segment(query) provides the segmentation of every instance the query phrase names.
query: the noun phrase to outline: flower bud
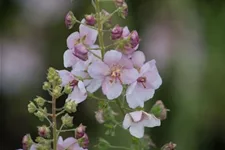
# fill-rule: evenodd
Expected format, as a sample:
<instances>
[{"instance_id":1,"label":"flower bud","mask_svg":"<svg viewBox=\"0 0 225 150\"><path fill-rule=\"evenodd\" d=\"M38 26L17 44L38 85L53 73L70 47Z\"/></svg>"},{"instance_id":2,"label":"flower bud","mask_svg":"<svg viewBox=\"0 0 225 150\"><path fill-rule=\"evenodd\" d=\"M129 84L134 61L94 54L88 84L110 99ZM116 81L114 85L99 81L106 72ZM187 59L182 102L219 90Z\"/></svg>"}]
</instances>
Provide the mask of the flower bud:
<instances>
[{"instance_id":1,"label":"flower bud","mask_svg":"<svg viewBox=\"0 0 225 150\"><path fill-rule=\"evenodd\" d=\"M156 102L151 109L151 113L155 115L155 116L161 120L165 120L167 117L167 111L168 111L170 110L166 109L162 101L160 100L156 101Z\"/></svg>"},{"instance_id":2,"label":"flower bud","mask_svg":"<svg viewBox=\"0 0 225 150\"><path fill-rule=\"evenodd\" d=\"M88 51L86 47L82 44L80 43L81 44L77 44L74 49L74 55L80 59L84 61L88 60Z\"/></svg>"},{"instance_id":3,"label":"flower bud","mask_svg":"<svg viewBox=\"0 0 225 150\"><path fill-rule=\"evenodd\" d=\"M73 88L72 88L70 84L68 84L64 87L64 91L66 94L70 94L71 93Z\"/></svg>"},{"instance_id":4,"label":"flower bud","mask_svg":"<svg viewBox=\"0 0 225 150\"><path fill-rule=\"evenodd\" d=\"M82 141L80 144L82 148L87 149L88 148L89 140L88 135L85 133L83 136L81 141Z\"/></svg>"},{"instance_id":5,"label":"flower bud","mask_svg":"<svg viewBox=\"0 0 225 150\"><path fill-rule=\"evenodd\" d=\"M30 113L34 113L37 109L36 105L32 102L31 101L28 105L28 112Z\"/></svg>"},{"instance_id":6,"label":"flower bud","mask_svg":"<svg viewBox=\"0 0 225 150\"><path fill-rule=\"evenodd\" d=\"M61 95L62 88L59 86L57 86L53 89L52 94L53 96L57 98Z\"/></svg>"},{"instance_id":7,"label":"flower bud","mask_svg":"<svg viewBox=\"0 0 225 150\"><path fill-rule=\"evenodd\" d=\"M103 114L103 110L97 110L99 111L95 112L95 117L97 121L101 124L105 122Z\"/></svg>"},{"instance_id":8,"label":"flower bud","mask_svg":"<svg viewBox=\"0 0 225 150\"><path fill-rule=\"evenodd\" d=\"M73 13L74 12L69 11L65 17L65 24L68 29L71 29L74 25L76 23L76 19Z\"/></svg>"},{"instance_id":9,"label":"flower bud","mask_svg":"<svg viewBox=\"0 0 225 150\"><path fill-rule=\"evenodd\" d=\"M23 138L22 140L22 144L23 150L28 150L30 146L31 146L33 142L30 136L30 134L26 134Z\"/></svg>"},{"instance_id":10,"label":"flower bud","mask_svg":"<svg viewBox=\"0 0 225 150\"><path fill-rule=\"evenodd\" d=\"M47 126L43 125L44 126L39 126L38 129L38 134L42 137L50 137L50 130Z\"/></svg>"},{"instance_id":11,"label":"flower bud","mask_svg":"<svg viewBox=\"0 0 225 150\"><path fill-rule=\"evenodd\" d=\"M112 16L111 18L110 13L103 9L102 9L101 13L103 17L103 18L107 18L106 22L105 23L106 27L111 27L112 21Z\"/></svg>"},{"instance_id":12,"label":"flower bud","mask_svg":"<svg viewBox=\"0 0 225 150\"><path fill-rule=\"evenodd\" d=\"M40 110L33 114L38 117L40 121L44 121L45 117L47 113L47 109L45 108L41 110Z\"/></svg>"},{"instance_id":13,"label":"flower bud","mask_svg":"<svg viewBox=\"0 0 225 150\"><path fill-rule=\"evenodd\" d=\"M76 128L75 133L75 138L78 139L82 138L84 136L86 128L87 127L81 124Z\"/></svg>"},{"instance_id":14,"label":"flower bud","mask_svg":"<svg viewBox=\"0 0 225 150\"><path fill-rule=\"evenodd\" d=\"M73 117L72 117L67 114L64 115L64 117L63 115L61 119L63 124L67 127L72 127L73 125Z\"/></svg>"},{"instance_id":15,"label":"flower bud","mask_svg":"<svg viewBox=\"0 0 225 150\"><path fill-rule=\"evenodd\" d=\"M74 102L76 101L74 101L68 100L70 101L66 101L65 106L65 110L69 113L76 112L77 108L76 110L77 104Z\"/></svg>"},{"instance_id":16,"label":"flower bud","mask_svg":"<svg viewBox=\"0 0 225 150\"><path fill-rule=\"evenodd\" d=\"M126 0L114 0L114 2L117 7L121 7L125 1Z\"/></svg>"},{"instance_id":17,"label":"flower bud","mask_svg":"<svg viewBox=\"0 0 225 150\"><path fill-rule=\"evenodd\" d=\"M128 13L128 6L126 2L124 2L121 7L121 12L119 13L121 17L125 19L127 17Z\"/></svg>"},{"instance_id":18,"label":"flower bud","mask_svg":"<svg viewBox=\"0 0 225 150\"><path fill-rule=\"evenodd\" d=\"M85 22L87 25L94 26L96 24L96 20L94 16L95 15L90 14L92 15L85 15Z\"/></svg>"},{"instance_id":19,"label":"flower bud","mask_svg":"<svg viewBox=\"0 0 225 150\"><path fill-rule=\"evenodd\" d=\"M42 97L38 97L33 100L37 103L37 105L41 107L44 106L45 102L45 98L44 100Z\"/></svg>"},{"instance_id":20,"label":"flower bud","mask_svg":"<svg viewBox=\"0 0 225 150\"><path fill-rule=\"evenodd\" d=\"M129 36L130 36L130 43L132 47L133 48L137 47L140 41L139 36L137 31L132 31Z\"/></svg>"},{"instance_id":21,"label":"flower bud","mask_svg":"<svg viewBox=\"0 0 225 150\"><path fill-rule=\"evenodd\" d=\"M50 83L46 82L44 82L43 87L42 85L43 90L49 90L51 87Z\"/></svg>"},{"instance_id":22,"label":"flower bud","mask_svg":"<svg viewBox=\"0 0 225 150\"><path fill-rule=\"evenodd\" d=\"M160 149L163 150L175 150L176 146L176 144L171 142L166 144Z\"/></svg>"},{"instance_id":23,"label":"flower bud","mask_svg":"<svg viewBox=\"0 0 225 150\"><path fill-rule=\"evenodd\" d=\"M123 28L118 25L117 25L112 29L111 33L111 37L113 41L114 40L121 38L123 32Z\"/></svg>"}]
</instances>

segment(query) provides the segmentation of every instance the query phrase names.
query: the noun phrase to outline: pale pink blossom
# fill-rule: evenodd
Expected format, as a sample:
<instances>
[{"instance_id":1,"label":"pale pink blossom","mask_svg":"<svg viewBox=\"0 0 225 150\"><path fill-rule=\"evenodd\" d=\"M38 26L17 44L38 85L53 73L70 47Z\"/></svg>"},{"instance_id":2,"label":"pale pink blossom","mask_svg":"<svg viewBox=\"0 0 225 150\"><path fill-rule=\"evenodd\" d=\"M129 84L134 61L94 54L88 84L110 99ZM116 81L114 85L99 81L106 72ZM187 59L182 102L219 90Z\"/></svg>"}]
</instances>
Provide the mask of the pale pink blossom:
<instances>
[{"instance_id":1,"label":"pale pink blossom","mask_svg":"<svg viewBox=\"0 0 225 150\"><path fill-rule=\"evenodd\" d=\"M57 150L66 150L64 149L69 150L86 150L88 149L84 149L81 147L76 139L72 137L66 138L68 139L62 140L64 139L60 136L58 139L57 146Z\"/></svg>"},{"instance_id":2,"label":"pale pink blossom","mask_svg":"<svg viewBox=\"0 0 225 150\"><path fill-rule=\"evenodd\" d=\"M131 59L135 67L138 69L139 73L134 83L130 84L126 92L126 97L128 104L130 108L135 108L139 106L142 107L144 107L144 102L148 100L153 97L154 94L156 89L158 89L161 84L162 84L162 80L159 74L155 64L156 63L155 60L152 60L144 64L145 59L144 55L140 54L143 52L138 51L132 56L135 56L131 58Z\"/></svg>"},{"instance_id":3,"label":"pale pink blossom","mask_svg":"<svg viewBox=\"0 0 225 150\"><path fill-rule=\"evenodd\" d=\"M75 32L69 35L67 39L67 43L68 51L67 49L64 53L63 59L64 57L64 67L70 67L72 66L81 59L82 60L87 60L87 58L86 58L88 50L87 49L91 47L96 41L98 33L97 30L91 28L82 24L81 24L79 28L79 32ZM85 23L85 19L84 20L83 18L82 23ZM82 57L81 55L82 53Z\"/></svg>"},{"instance_id":4,"label":"pale pink blossom","mask_svg":"<svg viewBox=\"0 0 225 150\"><path fill-rule=\"evenodd\" d=\"M104 95L106 95L109 100L115 99L121 95L123 88L122 84L129 84L135 81L138 75L138 74L137 70L133 68L132 62L126 57L122 55L122 53L115 50L111 50L105 53L103 62L100 62L102 61L92 63L89 67L88 70L89 75L94 79L98 80L102 80L102 90Z\"/></svg>"},{"instance_id":5,"label":"pale pink blossom","mask_svg":"<svg viewBox=\"0 0 225 150\"><path fill-rule=\"evenodd\" d=\"M101 86L102 80L100 79L92 79L89 75L87 71L90 64L96 62L100 61L102 60L98 58L101 58L101 51L99 50L90 50L90 53L88 53L88 60L86 61L78 61L73 67L72 73L77 76L79 76L85 78L84 83L87 91L91 93L92 93L98 90ZM93 45L92 48L98 48L98 46L97 45Z\"/></svg>"},{"instance_id":6,"label":"pale pink blossom","mask_svg":"<svg viewBox=\"0 0 225 150\"><path fill-rule=\"evenodd\" d=\"M160 126L161 123L159 119L154 116L153 114L149 114L143 111L136 111L125 115L123 122L123 128L125 129L129 129L130 134L138 138L142 138L144 135L144 127L151 127Z\"/></svg>"},{"instance_id":7,"label":"pale pink blossom","mask_svg":"<svg viewBox=\"0 0 225 150\"><path fill-rule=\"evenodd\" d=\"M75 101L77 104L83 102L87 97L87 91L86 91L84 83L80 80L75 77L72 73L66 70L59 70L57 71L59 75L62 80L61 86L66 86L64 85L70 84L70 85L73 89L71 93L69 94L67 99L70 100Z\"/></svg>"}]
</instances>

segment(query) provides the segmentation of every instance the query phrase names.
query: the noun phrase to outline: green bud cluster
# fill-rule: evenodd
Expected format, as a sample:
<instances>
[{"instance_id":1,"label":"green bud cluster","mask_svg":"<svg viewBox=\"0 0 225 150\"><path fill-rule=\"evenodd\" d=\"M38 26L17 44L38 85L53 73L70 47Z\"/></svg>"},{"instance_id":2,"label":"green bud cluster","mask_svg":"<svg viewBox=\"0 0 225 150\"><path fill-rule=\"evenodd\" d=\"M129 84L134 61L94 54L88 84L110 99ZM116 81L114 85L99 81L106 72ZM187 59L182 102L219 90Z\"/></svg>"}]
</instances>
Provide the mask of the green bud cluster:
<instances>
[{"instance_id":1,"label":"green bud cluster","mask_svg":"<svg viewBox=\"0 0 225 150\"><path fill-rule=\"evenodd\" d=\"M64 87L64 91L66 94L70 94L72 91L72 87L68 84Z\"/></svg>"},{"instance_id":2,"label":"green bud cluster","mask_svg":"<svg viewBox=\"0 0 225 150\"><path fill-rule=\"evenodd\" d=\"M48 69L47 78L50 84L51 83L53 85L60 85L62 81L57 72L54 68L51 67ZM45 83L46 85L48 84L46 83Z\"/></svg>"},{"instance_id":3,"label":"green bud cluster","mask_svg":"<svg viewBox=\"0 0 225 150\"><path fill-rule=\"evenodd\" d=\"M41 97L38 96L38 97L33 100L37 103L38 106L43 107L46 101L46 100Z\"/></svg>"},{"instance_id":4,"label":"green bud cluster","mask_svg":"<svg viewBox=\"0 0 225 150\"><path fill-rule=\"evenodd\" d=\"M65 127L72 127L73 125L73 117L72 117L67 114L65 114L65 115L61 117L62 123L63 123Z\"/></svg>"},{"instance_id":5,"label":"green bud cluster","mask_svg":"<svg viewBox=\"0 0 225 150\"><path fill-rule=\"evenodd\" d=\"M39 126L38 129L38 134L42 137L44 137L49 138L50 136L51 131L50 130L46 125L42 125L44 126Z\"/></svg>"},{"instance_id":6,"label":"green bud cluster","mask_svg":"<svg viewBox=\"0 0 225 150\"><path fill-rule=\"evenodd\" d=\"M36 105L32 102L31 101L28 105L28 112L30 113L34 113L37 109Z\"/></svg>"},{"instance_id":7,"label":"green bud cluster","mask_svg":"<svg viewBox=\"0 0 225 150\"><path fill-rule=\"evenodd\" d=\"M40 110L39 110L35 113L33 114L38 117L40 121L44 121L45 118L47 114L47 110L45 107L44 109L40 108Z\"/></svg>"},{"instance_id":8,"label":"green bud cluster","mask_svg":"<svg viewBox=\"0 0 225 150\"><path fill-rule=\"evenodd\" d=\"M54 96L56 98L60 97L62 93L62 87L60 86L56 86L52 91L52 96Z\"/></svg>"},{"instance_id":9,"label":"green bud cluster","mask_svg":"<svg viewBox=\"0 0 225 150\"><path fill-rule=\"evenodd\" d=\"M67 100L64 107L65 109L68 113L72 113L76 112L77 108L76 110L77 104L76 105L75 101L73 101L69 100L68 102Z\"/></svg>"}]
</instances>

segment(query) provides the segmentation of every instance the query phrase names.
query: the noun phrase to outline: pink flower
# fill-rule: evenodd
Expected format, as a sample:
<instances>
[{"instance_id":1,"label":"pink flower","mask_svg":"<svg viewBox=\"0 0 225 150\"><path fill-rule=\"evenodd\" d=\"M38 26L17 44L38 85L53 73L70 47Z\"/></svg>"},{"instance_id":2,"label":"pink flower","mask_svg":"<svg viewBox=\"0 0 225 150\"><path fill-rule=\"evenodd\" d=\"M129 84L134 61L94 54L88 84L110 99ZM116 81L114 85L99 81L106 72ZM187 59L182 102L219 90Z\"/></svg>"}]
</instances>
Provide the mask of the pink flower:
<instances>
[{"instance_id":1,"label":"pink flower","mask_svg":"<svg viewBox=\"0 0 225 150\"><path fill-rule=\"evenodd\" d=\"M68 100L72 100L76 102L77 104L83 102L87 97L87 91L86 91L84 83L76 78L72 73L66 70L59 70L58 73L61 79L62 79L62 83L61 86L66 86L64 85L70 84L73 88L72 93L68 95Z\"/></svg>"},{"instance_id":2,"label":"pink flower","mask_svg":"<svg viewBox=\"0 0 225 150\"><path fill-rule=\"evenodd\" d=\"M130 134L138 138L142 138L144 135L144 127L151 127L160 126L161 123L159 119L156 118L153 114L149 114L143 111L136 111L125 115L123 123L123 128L126 129L130 128L129 129Z\"/></svg>"},{"instance_id":3,"label":"pink flower","mask_svg":"<svg viewBox=\"0 0 225 150\"><path fill-rule=\"evenodd\" d=\"M136 79L136 81L129 85L129 86L126 92L126 97L128 104L130 108L135 108L139 106L142 107L144 107L144 102L148 100L153 97L155 90L159 88L159 87L162 83L162 80L159 74L155 64L156 63L155 60L152 60L144 64L145 59L144 54L140 54L143 52L138 51L134 53L132 58L131 59L134 65L139 71L139 73Z\"/></svg>"},{"instance_id":4,"label":"pink flower","mask_svg":"<svg viewBox=\"0 0 225 150\"><path fill-rule=\"evenodd\" d=\"M102 60L96 57L97 56L101 58L101 51L99 50L90 50L90 53L88 53L88 60L86 61L78 61L73 67L72 73L77 76L79 76L87 79L84 80L84 82L85 86L88 92L92 93L98 90L101 86L102 80L91 79L87 71L89 66L91 63L100 61ZM94 45L93 44L92 48L98 48L98 46Z\"/></svg>"},{"instance_id":5,"label":"pink flower","mask_svg":"<svg viewBox=\"0 0 225 150\"><path fill-rule=\"evenodd\" d=\"M97 38L98 32L95 30L91 28L81 24L79 28L80 32L75 32L69 35L69 36L67 39L67 43L68 51L67 49L64 53L64 66L66 67L70 67L77 63L76 62L80 60L84 60L84 61L88 59L84 56L87 56L87 49L91 47L95 42ZM83 24L85 21L85 19L83 19L82 22Z\"/></svg>"},{"instance_id":6,"label":"pink flower","mask_svg":"<svg viewBox=\"0 0 225 150\"><path fill-rule=\"evenodd\" d=\"M57 146L57 150L66 150L64 149L71 150L86 150L88 149L84 149L81 147L80 146L78 142L75 138L71 137L68 138L64 140L63 139L61 136L58 138Z\"/></svg>"},{"instance_id":7,"label":"pink flower","mask_svg":"<svg viewBox=\"0 0 225 150\"><path fill-rule=\"evenodd\" d=\"M95 62L90 65L88 69L89 74L93 79L102 80L102 90L104 95L106 95L109 100L115 99L121 95L123 88L122 84L129 84L135 81L138 74L137 70L133 68L133 66L130 60L124 56L119 52L115 50L111 50L105 53L103 62Z\"/></svg>"}]
</instances>

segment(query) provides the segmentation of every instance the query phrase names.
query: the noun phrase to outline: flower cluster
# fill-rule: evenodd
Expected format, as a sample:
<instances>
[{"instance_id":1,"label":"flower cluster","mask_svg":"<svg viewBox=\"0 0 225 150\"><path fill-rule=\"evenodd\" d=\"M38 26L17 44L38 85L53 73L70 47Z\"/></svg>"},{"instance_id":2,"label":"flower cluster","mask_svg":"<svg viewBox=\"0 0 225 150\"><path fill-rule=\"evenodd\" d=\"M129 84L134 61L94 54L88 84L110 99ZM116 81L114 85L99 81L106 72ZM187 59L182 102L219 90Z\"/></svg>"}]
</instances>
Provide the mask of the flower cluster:
<instances>
[{"instance_id":1,"label":"flower cluster","mask_svg":"<svg viewBox=\"0 0 225 150\"><path fill-rule=\"evenodd\" d=\"M28 111L38 117L42 121L47 120L50 126L44 125L38 127L38 132L39 136L34 143L28 134L23 138L23 150L50 149L53 144L53 150L62 150L66 149L73 150L83 150L88 148L89 140L86 132L86 127L81 124L76 128L69 129L65 130L64 128L69 128L73 127L73 117L68 113L75 113L78 104L88 99L96 99L98 103L98 110L95 112L96 120L107 128L106 134L114 136L116 127L120 126L129 131L134 139L134 146L124 149L144 149L147 145L137 144L136 140L146 139L143 128L161 126L161 120L166 119L168 108L167 110L161 101L157 101L150 111L146 112L144 109L145 102L153 98L155 91L162 85L162 80L158 72L155 60L146 61L145 54L139 50L140 38L136 30L130 31L127 26L123 27L117 24L113 25L111 17L116 13L125 19L128 14L128 8L127 3L123 0L114 0L116 8L115 12L110 13L105 10L100 10L99 0L94 0L92 3L97 13L85 15L81 21L77 20L71 10L65 17L66 28L71 29L75 23L80 23L79 31L74 32L69 35L66 41L67 49L63 55L63 62L65 69L61 70L49 69L47 76L48 81L44 82L43 89L49 92L52 97L51 102L39 96L28 104ZM98 149L117 148L105 140L100 138L98 146L97 144ZM63 108L56 108L56 99L64 94L68 95ZM111 103L116 103L123 116L123 120L119 122L117 116L121 114L117 112L111 107ZM110 39L113 43L109 45L104 45L104 32L111 33ZM59 134L68 131L75 131L75 136L64 139ZM57 116L62 115L61 120L61 127L57 129ZM52 104L52 109L50 114L45 106L48 103ZM95 95L98 90L102 91L101 97Z\"/></svg>"}]
</instances>

